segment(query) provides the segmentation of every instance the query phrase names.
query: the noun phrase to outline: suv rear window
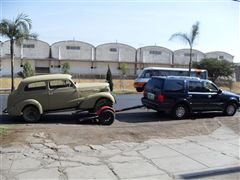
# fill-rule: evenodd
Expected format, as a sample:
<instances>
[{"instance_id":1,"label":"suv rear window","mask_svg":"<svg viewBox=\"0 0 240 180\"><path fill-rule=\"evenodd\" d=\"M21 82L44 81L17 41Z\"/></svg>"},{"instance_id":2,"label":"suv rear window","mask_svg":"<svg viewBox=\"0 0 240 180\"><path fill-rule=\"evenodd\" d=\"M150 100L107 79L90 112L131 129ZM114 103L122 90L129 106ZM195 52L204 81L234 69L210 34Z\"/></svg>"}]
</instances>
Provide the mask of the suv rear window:
<instances>
[{"instance_id":1,"label":"suv rear window","mask_svg":"<svg viewBox=\"0 0 240 180\"><path fill-rule=\"evenodd\" d=\"M184 92L184 81L182 80L167 80L165 81L164 90L166 92Z\"/></svg>"},{"instance_id":2,"label":"suv rear window","mask_svg":"<svg viewBox=\"0 0 240 180\"><path fill-rule=\"evenodd\" d=\"M163 83L164 80L159 78L153 78L149 80L146 86L146 89L162 89Z\"/></svg>"}]
</instances>

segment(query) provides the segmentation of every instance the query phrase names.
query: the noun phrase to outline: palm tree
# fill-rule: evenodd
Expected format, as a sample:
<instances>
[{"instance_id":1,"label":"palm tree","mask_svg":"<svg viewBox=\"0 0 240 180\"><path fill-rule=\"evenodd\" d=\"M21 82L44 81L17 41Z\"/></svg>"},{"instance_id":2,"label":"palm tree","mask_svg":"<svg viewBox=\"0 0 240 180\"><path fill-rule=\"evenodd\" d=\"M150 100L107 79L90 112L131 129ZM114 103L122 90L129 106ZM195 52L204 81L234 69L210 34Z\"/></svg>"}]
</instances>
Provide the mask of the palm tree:
<instances>
[{"instance_id":1,"label":"palm tree","mask_svg":"<svg viewBox=\"0 0 240 180\"><path fill-rule=\"evenodd\" d=\"M24 39L34 38L35 39L37 38L37 34L30 33L30 31L32 27L32 21L28 16L22 13L18 15L16 19L10 20L6 19L2 19L0 23L0 35L9 39L10 39L10 46L11 66L11 91L13 91L15 89L14 84L14 47L15 43L17 44L21 43Z\"/></svg>"},{"instance_id":2,"label":"palm tree","mask_svg":"<svg viewBox=\"0 0 240 180\"><path fill-rule=\"evenodd\" d=\"M194 43L194 42L198 36L199 34L199 22L196 22L196 23L192 25L192 29L190 33L191 34L183 33L176 33L171 36L170 39L171 40L175 38L179 38L183 41L187 43L190 47L190 53L189 70L189 76L191 76L192 60L192 50Z\"/></svg>"}]
</instances>

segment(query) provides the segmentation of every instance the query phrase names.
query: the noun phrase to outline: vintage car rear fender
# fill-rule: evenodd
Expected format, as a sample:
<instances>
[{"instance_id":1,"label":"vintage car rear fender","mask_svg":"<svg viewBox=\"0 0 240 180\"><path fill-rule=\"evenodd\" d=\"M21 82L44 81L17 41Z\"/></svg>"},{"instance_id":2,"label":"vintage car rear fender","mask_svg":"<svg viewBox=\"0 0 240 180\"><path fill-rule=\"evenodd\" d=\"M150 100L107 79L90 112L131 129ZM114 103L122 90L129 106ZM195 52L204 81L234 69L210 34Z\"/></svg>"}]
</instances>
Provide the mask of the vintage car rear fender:
<instances>
[{"instance_id":1,"label":"vintage car rear fender","mask_svg":"<svg viewBox=\"0 0 240 180\"><path fill-rule=\"evenodd\" d=\"M9 109L8 110L9 115L16 116L17 116L21 115L24 108L29 105L35 106L39 110L40 114L43 114L43 110L41 104L37 101L34 99L29 99L22 101Z\"/></svg>"},{"instance_id":2,"label":"vintage car rear fender","mask_svg":"<svg viewBox=\"0 0 240 180\"><path fill-rule=\"evenodd\" d=\"M80 102L79 109L90 109L94 108L95 105L98 100L103 98L110 99L108 100L112 101L113 105L115 103L115 99L111 93L106 92L103 92L99 93L89 96L86 98L84 100L81 104Z\"/></svg>"}]
</instances>

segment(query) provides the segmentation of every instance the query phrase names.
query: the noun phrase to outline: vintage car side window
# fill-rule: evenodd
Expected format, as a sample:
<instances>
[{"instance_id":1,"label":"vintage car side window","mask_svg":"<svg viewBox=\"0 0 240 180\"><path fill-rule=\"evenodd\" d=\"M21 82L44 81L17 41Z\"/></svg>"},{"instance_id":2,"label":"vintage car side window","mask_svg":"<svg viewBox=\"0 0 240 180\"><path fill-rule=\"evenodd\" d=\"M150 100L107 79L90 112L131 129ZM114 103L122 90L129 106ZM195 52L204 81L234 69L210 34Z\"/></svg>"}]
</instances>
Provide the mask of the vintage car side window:
<instances>
[{"instance_id":1,"label":"vintage car side window","mask_svg":"<svg viewBox=\"0 0 240 180\"><path fill-rule=\"evenodd\" d=\"M60 88L73 87L73 84L68 80L52 80L52 82L51 80L49 84L50 88L51 89L56 89Z\"/></svg>"},{"instance_id":2,"label":"vintage car side window","mask_svg":"<svg viewBox=\"0 0 240 180\"><path fill-rule=\"evenodd\" d=\"M37 82L31 83L25 86L24 90L27 91L32 91L41 90L45 90L46 88L46 83L43 81L39 82Z\"/></svg>"}]
</instances>

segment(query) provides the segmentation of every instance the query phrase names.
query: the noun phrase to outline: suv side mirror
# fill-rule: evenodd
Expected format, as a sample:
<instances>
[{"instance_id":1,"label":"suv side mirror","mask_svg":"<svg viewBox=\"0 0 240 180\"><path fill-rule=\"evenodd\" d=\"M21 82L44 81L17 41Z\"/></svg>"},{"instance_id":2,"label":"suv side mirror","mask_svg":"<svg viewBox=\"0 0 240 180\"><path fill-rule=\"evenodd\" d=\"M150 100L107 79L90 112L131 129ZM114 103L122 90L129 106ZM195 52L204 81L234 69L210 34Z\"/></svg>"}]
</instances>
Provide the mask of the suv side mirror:
<instances>
[{"instance_id":1,"label":"suv side mirror","mask_svg":"<svg viewBox=\"0 0 240 180\"><path fill-rule=\"evenodd\" d=\"M222 93L222 90L220 89L218 89L217 93L220 94Z\"/></svg>"}]
</instances>

